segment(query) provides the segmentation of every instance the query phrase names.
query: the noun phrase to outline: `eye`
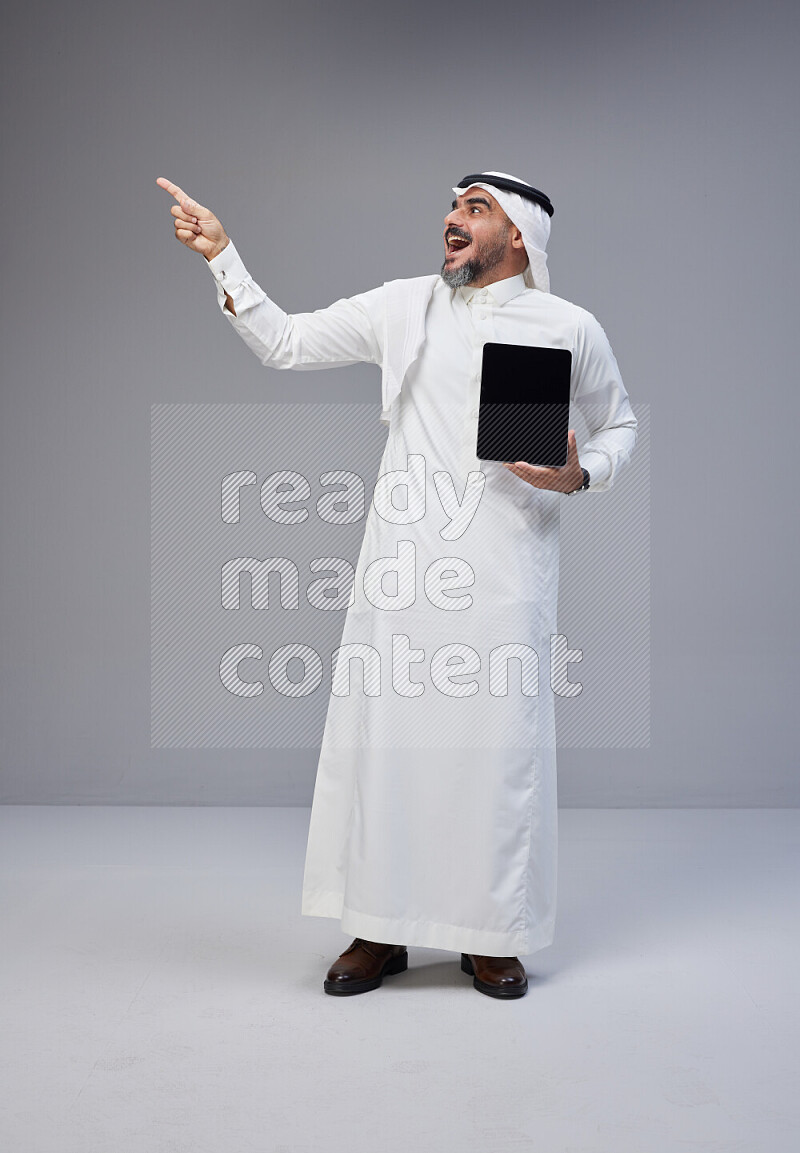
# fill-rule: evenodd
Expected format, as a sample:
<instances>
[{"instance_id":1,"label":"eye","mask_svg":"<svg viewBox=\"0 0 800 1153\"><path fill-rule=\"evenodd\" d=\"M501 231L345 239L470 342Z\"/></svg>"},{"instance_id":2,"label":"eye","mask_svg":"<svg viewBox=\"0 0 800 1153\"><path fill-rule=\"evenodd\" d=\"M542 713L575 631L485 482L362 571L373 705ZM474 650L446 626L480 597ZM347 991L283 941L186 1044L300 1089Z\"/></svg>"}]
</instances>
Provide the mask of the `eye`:
<instances>
[{"instance_id":1,"label":"eye","mask_svg":"<svg viewBox=\"0 0 800 1153\"><path fill-rule=\"evenodd\" d=\"M473 205L475 206L471 206L471 211L474 212L480 212L481 209L479 205Z\"/></svg>"}]
</instances>

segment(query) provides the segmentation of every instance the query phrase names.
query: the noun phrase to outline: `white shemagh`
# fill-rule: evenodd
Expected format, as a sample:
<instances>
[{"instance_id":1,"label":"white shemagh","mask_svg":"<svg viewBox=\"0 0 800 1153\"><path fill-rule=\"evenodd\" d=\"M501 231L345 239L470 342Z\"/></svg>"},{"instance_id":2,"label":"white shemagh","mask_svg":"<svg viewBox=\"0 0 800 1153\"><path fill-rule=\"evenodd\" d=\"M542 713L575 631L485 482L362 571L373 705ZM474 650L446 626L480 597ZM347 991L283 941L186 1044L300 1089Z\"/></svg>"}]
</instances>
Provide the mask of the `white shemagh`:
<instances>
[{"instance_id":1,"label":"white shemagh","mask_svg":"<svg viewBox=\"0 0 800 1153\"><path fill-rule=\"evenodd\" d=\"M521 231L529 263L524 274L526 286L550 293L550 287L546 249L550 234L550 217L540 205L515 193L503 190L483 181L469 187L481 187L492 195L512 222ZM489 170L481 170L486 176L504 177L520 184L528 183L510 174ZM467 188L453 187L452 191L458 196L466 194Z\"/></svg>"},{"instance_id":2,"label":"white shemagh","mask_svg":"<svg viewBox=\"0 0 800 1153\"><path fill-rule=\"evenodd\" d=\"M390 423L390 410L401 389L403 379L408 369L418 356L425 336L425 315L433 289L440 278L439 274L417 278L386 282L386 306L384 320L384 354L382 366L382 409L380 421ZM523 273L527 287L550 293L546 248L550 233L550 217L539 204L484 182L478 182L471 186L484 188L495 198L511 221L521 232L529 263ZM482 170L485 175L504 177L522 183L527 183L509 174L490 170ZM453 186L452 191L458 196L463 195L468 189Z\"/></svg>"}]
</instances>

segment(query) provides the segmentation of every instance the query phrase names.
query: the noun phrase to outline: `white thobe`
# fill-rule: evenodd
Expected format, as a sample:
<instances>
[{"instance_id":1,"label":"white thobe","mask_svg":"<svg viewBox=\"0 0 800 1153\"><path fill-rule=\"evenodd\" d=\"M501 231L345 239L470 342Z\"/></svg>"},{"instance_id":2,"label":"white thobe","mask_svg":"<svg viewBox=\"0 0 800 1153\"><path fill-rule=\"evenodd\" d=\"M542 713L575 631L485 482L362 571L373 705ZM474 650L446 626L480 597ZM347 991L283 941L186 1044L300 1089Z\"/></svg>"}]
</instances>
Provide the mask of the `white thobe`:
<instances>
[{"instance_id":1,"label":"white thobe","mask_svg":"<svg viewBox=\"0 0 800 1153\"><path fill-rule=\"evenodd\" d=\"M326 720L313 799L302 893L302 913L339 918L343 931L366 939L494 956L528 955L552 942L556 908L557 808L554 702L550 681L551 639L556 632L560 493L535 488L497 463L475 457L482 350L485 341L566 348L572 351L571 399L585 415L591 438L579 449L580 462L591 473L590 491L609 488L634 449L636 422L609 342L594 316L570 302L525 286L522 274L479 289L452 289L436 281L425 314L424 341L392 404L380 476L408 480L407 506L425 512L403 524L403 489L392 502L396 513L371 503L344 632ZM312 369L357 363L384 363L386 285L312 313L287 315L254 283L232 243L208 265L217 280L220 308L261 362L270 367ZM380 558L410 557L393 584L380 576ZM455 502L463 500L472 517L454 528ZM226 292L232 297L237 316L224 309Z\"/></svg>"}]
</instances>

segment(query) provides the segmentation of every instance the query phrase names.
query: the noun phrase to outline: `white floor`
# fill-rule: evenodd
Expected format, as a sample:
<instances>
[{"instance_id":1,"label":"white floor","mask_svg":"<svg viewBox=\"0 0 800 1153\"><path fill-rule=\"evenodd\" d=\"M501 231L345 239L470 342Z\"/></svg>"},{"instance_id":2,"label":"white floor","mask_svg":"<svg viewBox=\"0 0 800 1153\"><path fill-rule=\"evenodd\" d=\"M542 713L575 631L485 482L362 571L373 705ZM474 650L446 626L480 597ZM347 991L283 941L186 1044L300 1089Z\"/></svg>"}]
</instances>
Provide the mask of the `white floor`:
<instances>
[{"instance_id":1,"label":"white floor","mask_svg":"<svg viewBox=\"0 0 800 1153\"><path fill-rule=\"evenodd\" d=\"M545 1153L794 1153L800 1146L799 890L800 810L565 810L560 814L560 905L555 945L525 960L531 979L527 997L503 1003L476 993L454 954L412 947L409 970L370 993L348 999L325 996L321 981L330 962L349 942L334 920L301 917L298 910L308 812L304 809L13 807L0 808L1 913L0 1148L18 1153L340 1153L502 1153L513 1149Z\"/></svg>"}]
</instances>

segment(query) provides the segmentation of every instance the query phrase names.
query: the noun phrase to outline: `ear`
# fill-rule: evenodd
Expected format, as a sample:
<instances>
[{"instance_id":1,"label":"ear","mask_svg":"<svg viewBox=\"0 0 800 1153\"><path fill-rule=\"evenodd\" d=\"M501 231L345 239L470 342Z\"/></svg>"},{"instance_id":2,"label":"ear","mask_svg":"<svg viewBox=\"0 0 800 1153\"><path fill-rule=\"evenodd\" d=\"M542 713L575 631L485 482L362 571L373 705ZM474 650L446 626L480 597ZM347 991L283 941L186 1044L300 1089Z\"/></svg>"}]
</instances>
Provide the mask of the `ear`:
<instances>
[{"instance_id":1,"label":"ear","mask_svg":"<svg viewBox=\"0 0 800 1153\"><path fill-rule=\"evenodd\" d=\"M514 249L524 249L524 243L521 232L518 228L514 227L512 230L511 244Z\"/></svg>"}]
</instances>

